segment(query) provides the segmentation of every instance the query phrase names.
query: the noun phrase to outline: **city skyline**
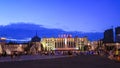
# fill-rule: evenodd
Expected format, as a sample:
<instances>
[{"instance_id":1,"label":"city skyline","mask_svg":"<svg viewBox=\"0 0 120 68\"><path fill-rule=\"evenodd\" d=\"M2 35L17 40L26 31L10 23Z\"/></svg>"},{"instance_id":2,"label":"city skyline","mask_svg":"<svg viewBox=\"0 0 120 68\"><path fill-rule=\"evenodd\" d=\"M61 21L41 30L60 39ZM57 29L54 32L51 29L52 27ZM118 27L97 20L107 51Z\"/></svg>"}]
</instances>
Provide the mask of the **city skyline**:
<instances>
[{"instance_id":1,"label":"city skyline","mask_svg":"<svg viewBox=\"0 0 120 68\"><path fill-rule=\"evenodd\" d=\"M92 32L102 32L107 29L111 28L112 26L115 27L119 26L120 24L119 25L120 19L119 21L120 15L120 1L118 0L1 0L0 3L0 10L1 8L0 15L0 25L9 25L7 24L22 22L36 24L41 25L44 27L51 28L55 28L62 29L66 31L75 31Z\"/></svg>"},{"instance_id":2,"label":"city skyline","mask_svg":"<svg viewBox=\"0 0 120 68\"><path fill-rule=\"evenodd\" d=\"M83 67L81 68L86 68L90 67L94 68L98 67L99 68L103 67L104 68L118 68L120 65L119 66L120 60L120 0L0 0L0 67L2 68L6 68L10 67L15 68L56 68L74 68L74 67L78 68Z\"/></svg>"}]
</instances>

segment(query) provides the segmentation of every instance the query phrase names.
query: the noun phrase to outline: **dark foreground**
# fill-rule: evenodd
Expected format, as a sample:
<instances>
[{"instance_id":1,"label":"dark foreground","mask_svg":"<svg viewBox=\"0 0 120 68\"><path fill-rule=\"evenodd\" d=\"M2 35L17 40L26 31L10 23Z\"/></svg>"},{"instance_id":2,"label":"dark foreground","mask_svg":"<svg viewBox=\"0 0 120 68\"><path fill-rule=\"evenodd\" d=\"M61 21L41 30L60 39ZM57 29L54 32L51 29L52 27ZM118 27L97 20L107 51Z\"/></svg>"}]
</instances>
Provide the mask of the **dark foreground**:
<instances>
[{"instance_id":1,"label":"dark foreground","mask_svg":"<svg viewBox=\"0 0 120 68\"><path fill-rule=\"evenodd\" d=\"M72 57L72 56L64 58L49 59L32 60L28 61L21 61L7 62L1 62L0 64L0 68L120 68L120 63L113 61L110 60L104 57L96 56L92 56L88 55L90 56L86 55L88 56L81 55L83 56L78 56Z\"/></svg>"}]
</instances>

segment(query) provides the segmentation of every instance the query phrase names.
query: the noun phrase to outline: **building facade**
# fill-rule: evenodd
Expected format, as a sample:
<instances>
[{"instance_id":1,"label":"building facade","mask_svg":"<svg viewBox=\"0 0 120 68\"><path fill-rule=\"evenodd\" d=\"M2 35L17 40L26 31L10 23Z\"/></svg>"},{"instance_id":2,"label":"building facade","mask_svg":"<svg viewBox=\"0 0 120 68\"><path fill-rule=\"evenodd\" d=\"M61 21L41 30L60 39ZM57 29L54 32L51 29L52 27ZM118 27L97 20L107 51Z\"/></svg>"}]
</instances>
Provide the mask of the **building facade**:
<instances>
[{"instance_id":1,"label":"building facade","mask_svg":"<svg viewBox=\"0 0 120 68\"><path fill-rule=\"evenodd\" d=\"M120 27L116 27L115 30L115 34L116 42L119 43L120 43Z\"/></svg>"},{"instance_id":2,"label":"building facade","mask_svg":"<svg viewBox=\"0 0 120 68\"><path fill-rule=\"evenodd\" d=\"M5 46L6 44L6 38L2 37L0 39L0 54L2 54Z\"/></svg>"},{"instance_id":3,"label":"building facade","mask_svg":"<svg viewBox=\"0 0 120 68\"><path fill-rule=\"evenodd\" d=\"M6 43L6 38L2 37L0 39L0 43L4 48L4 46Z\"/></svg>"},{"instance_id":4,"label":"building facade","mask_svg":"<svg viewBox=\"0 0 120 68\"><path fill-rule=\"evenodd\" d=\"M109 30L105 30L104 35L104 37L103 42L106 43L113 43L114 41L114 36L113 29L107 29Z\"/></svg>"},{"instance_id":5,"label":"building facade","mask_svg":"<svg viewBox=\"0 0 120 68\"><path fill-rule=\"evenodd\" d=\"M42 51L41 42L40 44L41 39L42 38L38 37L37 33L36 36L33 37L30 42L28 46L30 48L29 53L32 54L36 54Z\"/></svg>"},{"instance_id":6,"label":"building facade","mask_svg":"<svg viewBox=\"0 0 120 68\"><path fill-rule=\"evenodd\" d=\"M80 38L76 37L75 38L69 37L60 37L58 38L42 38L41 43L42 44L45 51L72 51L85 50L84 47L88 45L88 41L87 37Z\"/></svg>"}]
</instances>

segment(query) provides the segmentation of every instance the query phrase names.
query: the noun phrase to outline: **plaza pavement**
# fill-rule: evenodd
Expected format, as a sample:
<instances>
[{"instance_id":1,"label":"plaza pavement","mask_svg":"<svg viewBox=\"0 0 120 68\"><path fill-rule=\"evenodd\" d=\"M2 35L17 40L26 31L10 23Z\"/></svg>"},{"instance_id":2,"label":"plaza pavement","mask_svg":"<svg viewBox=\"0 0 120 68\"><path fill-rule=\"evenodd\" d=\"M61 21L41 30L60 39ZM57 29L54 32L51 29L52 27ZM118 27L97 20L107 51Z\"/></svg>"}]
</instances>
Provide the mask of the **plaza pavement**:
<instances>
[{"instance_id":1,"label":"plaza pavement","mask_svg":"<svg viewBox=\"0 0 120 68\"><path fill-rule=\"evenodd\" d=\"M18 61L8 62L0 62L0 68L120 68L120 63L118 62L116 62L107 58L102 56L90 55L81 55L79 56L70 56L58 58L49 59L45 59L31 60Z\"/></svg>"},{"instance_id":2,"label":"plaza pavement","mask_svg":"<svg viewBox=\"0 0 120 68\"><path fill-rule=\"evenodd\" d=\"M60 58L64 57L68 57L68 55L24 55L20 56L15 56L12 60L10 56L4 57L0 57L0 62L6 62L19 61L32 60L46 59Z\"/></svg>"}]
</instances>

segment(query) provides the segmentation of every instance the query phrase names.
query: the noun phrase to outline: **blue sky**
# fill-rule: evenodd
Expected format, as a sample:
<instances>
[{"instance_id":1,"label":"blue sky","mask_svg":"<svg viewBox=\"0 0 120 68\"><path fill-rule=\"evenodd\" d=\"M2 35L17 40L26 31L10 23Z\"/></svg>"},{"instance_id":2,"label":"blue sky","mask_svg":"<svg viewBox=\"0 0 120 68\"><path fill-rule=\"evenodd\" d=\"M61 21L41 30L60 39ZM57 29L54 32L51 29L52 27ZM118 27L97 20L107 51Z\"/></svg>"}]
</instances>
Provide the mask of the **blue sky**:
<instances>
[{"instance_id":1,"label":"blue sky","mask_svg":"<svg viewBox=\"0 0 120 68\"><path fill-rule=\"evenodd\" d=\"M120 0L0 0L0 25L6 25L12 23L24 22L27 23L33 23L43 25L44 27L51 28L59 28L68 31L75 31L92 32L102 32L107 29L112 27L113 26L115 27L120 25Z\"/></svg>"}]
</instances>

